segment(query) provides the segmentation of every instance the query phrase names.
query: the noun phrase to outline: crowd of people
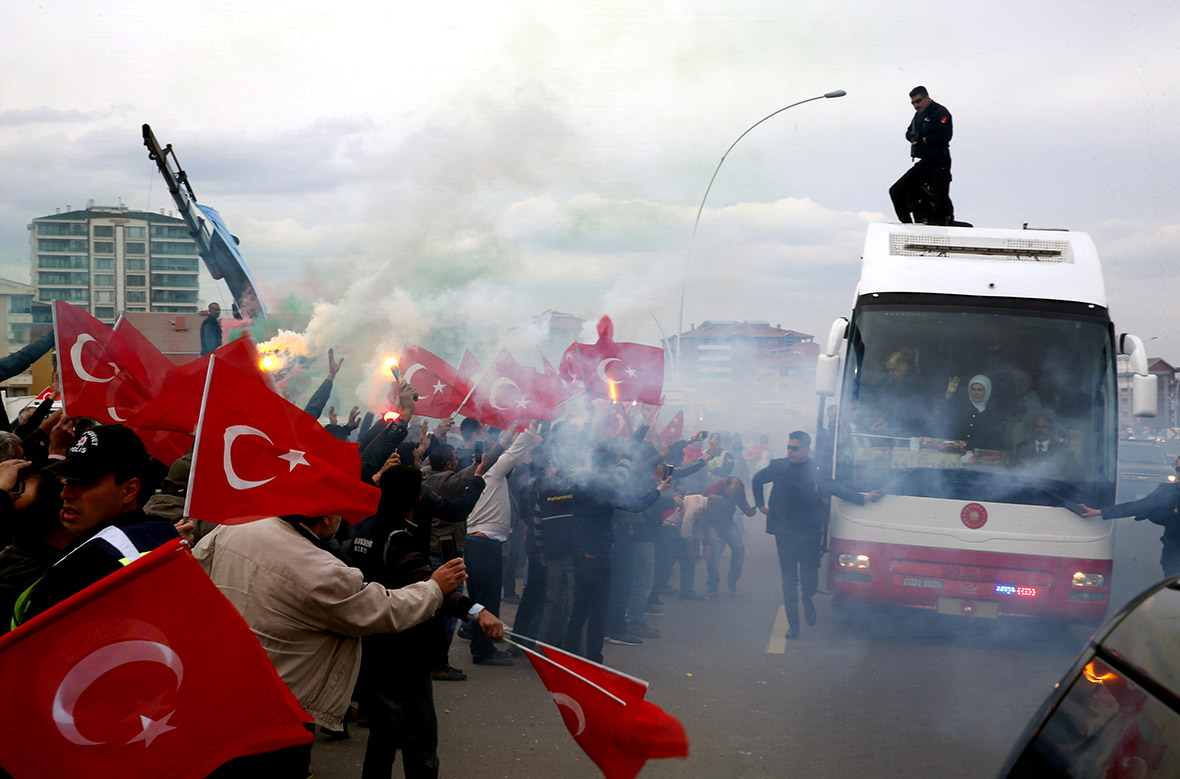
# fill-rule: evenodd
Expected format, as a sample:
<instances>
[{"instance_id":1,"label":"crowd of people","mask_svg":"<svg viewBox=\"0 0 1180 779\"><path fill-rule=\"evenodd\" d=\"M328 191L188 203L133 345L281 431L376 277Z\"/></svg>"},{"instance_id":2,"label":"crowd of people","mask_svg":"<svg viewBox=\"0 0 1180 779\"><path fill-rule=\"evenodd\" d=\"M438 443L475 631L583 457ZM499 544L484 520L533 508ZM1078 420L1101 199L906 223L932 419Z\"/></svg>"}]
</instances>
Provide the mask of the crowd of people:
<instances>
[{"instance_id":1,"label":"crowd of people","mask_svg":"<svg viewBox=\"0 0 1180 779\"><path fill-rule=\"evenodd\" d=\"M337 437L359 443L362 478L380 487L376 514L354 526L335 516L281 515L238 525L219 525L183 516L192 452L167 465L152 459L133 429L53 412L54 398L31 404L0 438L0 597L5 629L16 628L164 543L183 537L221 592L240 611L301 706L329 738L348 737L347 722L358 716L371 728L362 775L387 778L400 751L406 776L438 776L439 766L432 683L467 679L450 661L456 634L469 641L470 663L493 667L513 665L520 650L496 648L506 631L499 617L504 601L517 603L512 631L601 662L604 642L637 647L660 636L647 618L664 612L669 594L687 602L737 592L744 557L743 520L756 514L750 502L751 473L770 460L765 439L745 456L740 435L698 433L685 440L665 440L651 423L630 430L604 418L586 423L521 421L506 430L492 430L472 419L414 420L415 392L403 382L397 388L397 419L383 422L354 408L344 423L327 404L340 363L329 353L328 376L304 408ZM216 775L306 775L310 746L240 759L223 767ZM698 585L698 564L705 564L705 587ZM724 550L730 557L722 589ZM678 567L678 588L668 587Z\"/></svg>"},{"instance_id":2,"label":"crowd of people","mask_svg":"<svg viewBox=\"0 0 1180 779\"><path fill-rule=\"evenodd\" d=\"M376 514L353 526L332 515L285 515L234 525L210 524L183 516L192 453L167 466L152 459L133 430L51 412L52 398L29 408L0 437L0 600L12 630L162 544L183 537L211 579L243 616L301 706L328 737L347 738L347 722L357 717L370 727L362 776L388 778L400 751L406 776L438 776L440 766L433 683L465 681L466 672L450 663L462 635L472 664L494 668L513 665L520 650L496 647L508 632L602 662L604 643L638 647L661 637L648 618L665 613L669 596L687 602L739 594L749 519L762 514L778 554L790 640L818 619L814 605L829 495L862 504L880 496L847 489L831 481L834 418L820 434L814 458L808 432L789 432L785 458L772 460L765 436L747 450L741 435L700 431L684 438L658 429L650 412L631 429L614 407L604 403L583 422L523 420L496 431L472 419L414 420L415 391L403 382L397 386L396 419L378 421L354 408L343 424L327 404L340 363L330 352L327 377L304 409L336 436L359 444L362 478L381 489ZM233 760L216 775L307 776L311 746ZM516 603L510 631L501 620L503 603Z\"/></svg>"}]
</instances>

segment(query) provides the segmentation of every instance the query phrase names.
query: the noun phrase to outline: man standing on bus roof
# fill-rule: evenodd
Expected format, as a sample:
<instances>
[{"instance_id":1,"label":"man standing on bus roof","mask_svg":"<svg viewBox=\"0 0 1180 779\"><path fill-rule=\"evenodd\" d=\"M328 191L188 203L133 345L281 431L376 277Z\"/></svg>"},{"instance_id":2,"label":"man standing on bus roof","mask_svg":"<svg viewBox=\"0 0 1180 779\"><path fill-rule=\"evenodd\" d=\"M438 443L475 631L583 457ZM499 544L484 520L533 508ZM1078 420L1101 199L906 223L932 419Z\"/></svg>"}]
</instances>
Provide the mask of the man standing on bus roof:
<instances>
[{"instance_id":1,"label":"man standing on bus roof","mask_svg":"<svg viewBox=\"0 0 1180 779\"><path fill-rule=\"evenodd\" d=\"M1105 519L1132 516L1137 520L1146 520L1163 527L1161 564L1165 577L1180 576L1180 481L1169 481L1161 484L1152 492L1142 499L1115 505L1097 510L1080 503L1085 518L1099 517ZM1180 479L1180 458L1173 464Z\"/></svg>"},{"instance_id":2,"label":"man standing on bus roof","mask_svg":"<svg viewBox=\"0 0 1180 779\"><path fill-rule=\"evenodd\" d=\"M805 431L793 431L789 437L787 458L773 460L752 478L755 507L768 518L766 532L774 536L781 569L785 611L789 622L786 639L797 639L799 634L799 604L801 583L804 617L808 625L814 625L817 617L812 598L817 593L823 531L827 512L826 495L834 495L862 506L867 500L879 500L879 492L862 493L836 485L809 456L811 439ZM768 504L764 503L764 485L768 482L773 484Z\"/></svg>"},{"instance_id":3,"label":"man standing on bus roof","mask_svg":"<svg viewBox=\"0 0 1180 779\"><path fill-rule=\"evenodd\" d=\"M916 113L904 135L911 145L911 158L918 161L890 187L889 193L899 220L903 223L920 222L936 225L948 225L954 222L953 205L949 196L949 188L952 178L949 146L953 133L953 121L948 109L930 99L926 86L916 86L910 93L911 102Z\"/></svg>"}]
</instances>

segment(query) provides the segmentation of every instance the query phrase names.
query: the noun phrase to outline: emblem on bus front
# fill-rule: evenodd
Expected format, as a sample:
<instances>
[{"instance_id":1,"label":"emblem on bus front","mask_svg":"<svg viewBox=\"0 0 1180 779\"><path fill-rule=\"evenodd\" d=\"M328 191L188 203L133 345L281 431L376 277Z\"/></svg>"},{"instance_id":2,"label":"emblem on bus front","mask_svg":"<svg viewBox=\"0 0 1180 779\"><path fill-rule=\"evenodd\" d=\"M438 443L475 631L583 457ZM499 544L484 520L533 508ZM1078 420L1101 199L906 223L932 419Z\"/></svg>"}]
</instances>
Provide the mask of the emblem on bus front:
<instances>
[{"instance_id":1,"label":"emblem on bus front","mask_svg":"<svg viewBox=\"0 0 1180 779\"><path fill-rule=\"evenodd\" d=\"M978 503L969 503L962 509L960 517L962 522L967 528L974 529L980 529L987 523L988 515L986 508L982 505Z\"/></svg>"}]
</instances>

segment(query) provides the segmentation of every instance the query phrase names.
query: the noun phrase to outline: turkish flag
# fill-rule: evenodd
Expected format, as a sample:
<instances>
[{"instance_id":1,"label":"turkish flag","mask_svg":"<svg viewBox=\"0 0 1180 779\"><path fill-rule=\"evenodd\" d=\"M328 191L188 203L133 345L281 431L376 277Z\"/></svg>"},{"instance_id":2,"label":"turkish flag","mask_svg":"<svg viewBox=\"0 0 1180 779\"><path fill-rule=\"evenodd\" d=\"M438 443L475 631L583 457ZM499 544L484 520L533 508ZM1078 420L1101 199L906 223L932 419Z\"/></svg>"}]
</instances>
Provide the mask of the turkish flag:
<instances>
[{"instance_id":1,"label":"turkish flag","mask_svg":"<svg viewBox=\"0 0 1180 779\"><path fill-rule=\"evenodd\" d=\"M648 759L671 757L685 758L688 754L688 743L682 725L654 704L644 700L647 683L536 641L543 654L521 646L558 707L565 725L578 744L608 779L633 779Z\"/></svg>"},{"instance_id":2,"label":"turkish flag","mask_svg":"<svg viewBox=\"0 0 1180 779\"><path fill-rule=\"evenodd\" d=\"M307 413L275 393L256 375L251 376L215 357L209 361L184 516L222 524L238 524L269 516L296 514L312 516L338 514L355 523L375 514L381 490L360 480L361 464L358 445L336 439Z\"/></svg>"},{"instance_id":3,"label":"turkish flag","mask_svg":"<svg viewBox=\"0 0 1180 779\"><path fill-rule=\"evenodd\" d=\"M172 380L176 365L169 359L136 328L126 318L121 316L114 326L112 340L119 344L119 354L132 362L125 367L153 394L158 392Z\"/></svg>"},{"instance_id":4,"label":"turkish flag","mask_svg":"<svg viewBox=\"0 0 1180 779\"><path fill-rule=\"evenodd\" d=\"M557 404L558 408L570 400L586 392L573 384L562 379L558 371L548 360L544 355L541 355L542 367L542 373L546 376L554 378L561 382L562 391L560 400Z\"/></svg>"},{"instance_id":5,"label":"turkish flag","mask_svg":"<svg viewBox=\"0 0 1180 779\"><path fill-rule=\"evenodd\" d=\"M465 348L460 360L458 368L459 375L467 382L469 386L475 383L480 377L482 370L482 366L476 357L469 350Z\"/></svg>"},{"instance_id":6,"label":"turkish flag","mask_svg":"<svg viewBox=\"0 0 1180 779\"><path fill-rule=\"evenodd\" d=\"M684 415L682 410L676 413L665 427L660 435L660 440L665 447L670 445L682 439L683 435Z\"/></svg>"},{"instance_id":7,"label":"turkish flag","mask_svg":"<svg viewBox=\"0 0 1180 779\"><path fill-rule=\"evenodd\" d=\"M403 369L403 379L416 390L419 396L414 414L440 419L454 415L470 389L470 382L462 377L459 372L443 359L424 349L412 344L407 344L399 361Z\"/></svg>"},{"instance_id":8,"label":"turkish flag","mask_svg":"<svg viewBox=\"0 0 1180 779\"><path fill-rule=\"evenodd\" d=\"M592 395L624 402L636 401L652 405L663 405L664 354L662 348L627 342L614 342L613 337L613 323L608 316L603 316L597 326L599 337L595 344L581 344L576 342L566 349L560 362L561 376L568 381L580 381Z\"/></svg>"},{"instance_id":9,"label":"turkish flag","mask_svg":"<svg viewBox=\"0 0 1180 779\"><path fill-rule=\"evenodd\" d=\"M301 723L311 720L294 699L244 620L177 538L36 617L0 639L0 683L6 702L0 709L0 763L13 777L76 776L204 777L230 759L310 743L312 736Z\"/></svg>"},{"instance_id":10,"label":"turkish flag","mask_svg":"<svg viewBox=\"0 0 1180 779\"><path fill-rule=\"evenodd\" d=\"M141 364L124 342L115 340L113 330L81 309L61 301L54 301L53 308L55 343L62 385L62 404L69 416L88 416L105 423L122 423L130 412L150 397L150 387L144 383L144 377L135 375L131 368Z\"/></svg>"},{"instance_id":11,"label":"turkish flag","mask_svg":"<svg viewBox=\"0 0 1180 779\"><path fill-rule=\"evenodd\" d=\"M649 687L648 682L539 641L535 641L536 646L540 648L546 658L598 686L627 703L643 699Z\"/></svg>"},{"instance_id":12,"label":"turkish flag","mask_svg":"<svg viewBox=\"0 0 1180 779\"><path fill-rule=\"evenodd\" d=\"M566 395L564 384L559 377L542 373L534 369L520 365L507 350L501 350L492 364L482 371L469 400L460 410L466 415L495 428L506 429L515 421L527 419L553 419L560 415L559 407Z\"/></svg>"},{"instance_id":13,"label":"turkish flag","mask_svg":"<svg viewBox=\"0 0 1180 779\"><path fill-rule=\"evenodd\" d=\"M602 427L598 439L603 441L618 438L629 438L633 433L629 417L623 409L613 405L608 407L615 410L603 419Z\"/></svg>"},{"instance_id":14,"label":"turkish flag","mask_svg":"<svg viewBox=\"0 0 1180 779\"><path fill-rule=\"evenodd\" d=\"M118 331L113 330L77 307L55 300L53 309L56 345L62 389L62 405L68 415L91 417L105 424L126 424L134 411L151 397L158 383L172 374L160 375L163 368L157 358L166 360L170 372L173 366L142 335L127 323ZM139 425L127 424L137 432L151 456L170 464L181 456L191 444L191 439Z\"/></svg>"},{"instance_id":15,"label":"turkish flag","mask_svg":"<svg viewBox=\"0 0 1180 779\"><path fill-rule=\"evenodd\" d=\"M201 403L208 371L210 355L206 355L174 369L169 382L157 391L154 397L137 408L127 419L128 426L173 431L186 434L190 445L198 423ZM243 336L218 348L211 354L254 379L269 385L269 377L260 371L258 350L249 336Z\"/></svg>"}]
</instances>

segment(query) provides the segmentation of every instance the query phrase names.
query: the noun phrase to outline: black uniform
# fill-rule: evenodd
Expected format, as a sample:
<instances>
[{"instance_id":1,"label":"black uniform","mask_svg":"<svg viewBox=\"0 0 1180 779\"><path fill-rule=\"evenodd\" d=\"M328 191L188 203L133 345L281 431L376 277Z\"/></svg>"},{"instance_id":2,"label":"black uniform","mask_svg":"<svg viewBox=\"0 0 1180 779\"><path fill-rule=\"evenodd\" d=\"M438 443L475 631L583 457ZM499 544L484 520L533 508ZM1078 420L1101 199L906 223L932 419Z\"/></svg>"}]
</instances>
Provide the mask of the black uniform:
<instances>
[{"instance_id":1,"label":"black uniform","mask_svg":"<svg viewBox=\"0 0 1180 779\"><path fill-rule=\"evenodd\" d=\"M1140 500L1119 504L1102 509L1103 519L1132 516L1137 520L1147 520L1164 528L1162 537L1163 549L1161 555L1161 564L1165 577L1180 576L1180 483L1165 483L1160 485L1151 493Z\"/></svg>"},{"instance_id":2,"label":"black uniform","mask_svg":"<svg viewBox=\"0 0 1180 779\"><path fill-rule=\"evenodd\" d=\"M863 506L865 499L861 493L841 487L825 476L817 463L809 459L801 463L792 463L786 458L773 460L753 477L752 484L755 505L760 508L764 505L763 489L766 482L773 483L767 510L767 533L775 536L781 572L785 609L792 635L798 632L800 584L804 601L808 603L817 590L823 531L828 512L827 497L832 494Z\"/></svg>"},{"instance_id":3,"label":"black uniform","mask_svg":"<svg viewBox=\"0 0 1180 779\"><path fill-rule=\"evenodd\" d=\"M925 111L916 112L905 134L906 140L911 142L911 156L918 160L890 189L889 193L900 221L905 224L914 221L945 225L954 221L954 210L949 195L949 186L952 179L949 144L953 134L952 116L944 106L932 101Z\"/></svg>"},{"instance_id":4,"label":"black uniform","mask_svg":"<svg viewBox=\"0 0 1180 779\"><path fill-rule=\"evenodd\" d=\"M362 766L362 777L390 777L397 751L401 749L405 776L437 777L439 769L437 723L430 670L434 656L437 616L401 632L370 635L363 638L361 673L356 688L370 720L370 735ZM353 560L368 582L376 581L391 590L430 579L433 571L426 554L429 524L423 529L411 522L381 514L361 524L353 543ZM475 602L456 590L445 597L439 612L466 620Z\"/></svg>"}]
</instances>

